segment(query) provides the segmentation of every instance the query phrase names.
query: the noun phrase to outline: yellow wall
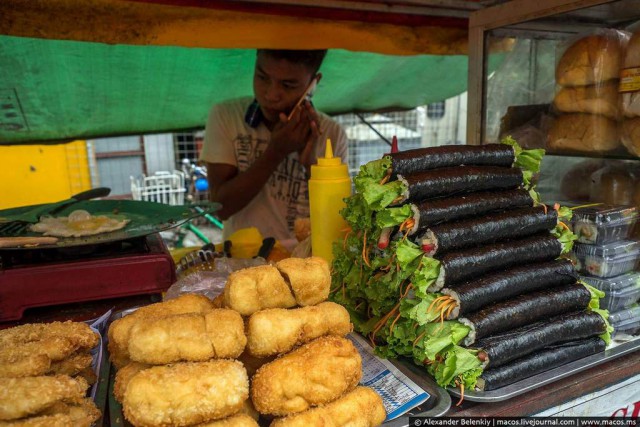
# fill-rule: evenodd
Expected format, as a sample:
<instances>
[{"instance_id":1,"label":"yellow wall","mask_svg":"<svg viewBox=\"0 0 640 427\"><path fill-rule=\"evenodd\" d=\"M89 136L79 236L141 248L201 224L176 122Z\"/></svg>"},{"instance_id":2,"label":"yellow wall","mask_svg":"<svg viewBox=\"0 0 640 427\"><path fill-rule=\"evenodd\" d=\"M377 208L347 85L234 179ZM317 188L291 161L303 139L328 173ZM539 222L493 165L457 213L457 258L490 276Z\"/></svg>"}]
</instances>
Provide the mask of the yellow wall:
<instances>
[{"instance_id":1,"label":"yellow wall","mask_svg":"<svg viewBox=\"0 0 640 427\"><path fill-rule=\"evenodd\" d=\"M48 145L0 146L0 157L4 166L0 169L0 209L43 203L53 202L66 199L72 195L91 188L91 184L87 150L85 141L75 141L68 144Z\"/></svg>"}]
</instances>

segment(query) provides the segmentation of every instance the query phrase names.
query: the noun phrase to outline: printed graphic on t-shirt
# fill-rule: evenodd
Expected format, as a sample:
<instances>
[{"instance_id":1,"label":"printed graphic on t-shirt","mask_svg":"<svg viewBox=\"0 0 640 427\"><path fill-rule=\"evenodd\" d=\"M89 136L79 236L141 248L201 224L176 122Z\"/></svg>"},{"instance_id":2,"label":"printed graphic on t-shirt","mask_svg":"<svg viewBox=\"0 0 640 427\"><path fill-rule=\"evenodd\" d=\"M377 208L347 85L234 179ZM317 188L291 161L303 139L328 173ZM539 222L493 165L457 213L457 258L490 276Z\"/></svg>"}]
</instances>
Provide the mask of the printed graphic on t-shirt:
<instances>
[{"instance_id":1,"label":"printed graphic on t-shirt","mask_svg":"<svg viewBox=\"0 0 640 427\"><path fill-rule=\"evenodd\" d=\"M309 216L308 191L305 170L298 160L297 155L290 155L280 163L265 185L265 189L269 197L279 202L285 212L288 228L293 231L293 225L296 218ZM239 172L245 172L266 149L269 142L265 140L254 138L247 134L239 134L234 141Z\"/></svg>"}]
</instances>

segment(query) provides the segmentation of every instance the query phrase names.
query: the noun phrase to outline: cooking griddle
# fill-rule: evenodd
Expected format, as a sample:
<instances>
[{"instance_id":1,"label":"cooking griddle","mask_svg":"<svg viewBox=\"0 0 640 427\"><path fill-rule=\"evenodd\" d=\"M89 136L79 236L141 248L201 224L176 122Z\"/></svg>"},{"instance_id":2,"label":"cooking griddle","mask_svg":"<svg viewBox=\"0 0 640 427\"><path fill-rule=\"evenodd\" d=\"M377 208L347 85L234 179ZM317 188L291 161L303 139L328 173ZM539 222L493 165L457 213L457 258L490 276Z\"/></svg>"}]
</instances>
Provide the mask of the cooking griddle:
<instances>
[{"instance_id":1,"label":"cooking griddle","mask_svg":"<svg viewBox=\"0 0 640 427\"><path fill-rule=\"evenodd\" d=\"M196 205L178 205L174 206L154 202L127 200L88 200L74 203L63 208L56 212L55 217L68 216L71 212L81 209L88 211L93 216L103 215L120 220L125 219L131 220L123 229L84 237L59 237L57 242L53 244L40 244L37 248L54 248L91 245L130 239L144 236L166 230L180 225L194 218L217 211L221 206L216 203L208 203ZM0 211L0 237L38 237L44 234L30 231L29 227L33 221L33 213L35 208L41 215L46 216L48 211L46 205L36 207L30 206ZM18 246L11 249L23 249Z\"/></svg>"}]
</instances>

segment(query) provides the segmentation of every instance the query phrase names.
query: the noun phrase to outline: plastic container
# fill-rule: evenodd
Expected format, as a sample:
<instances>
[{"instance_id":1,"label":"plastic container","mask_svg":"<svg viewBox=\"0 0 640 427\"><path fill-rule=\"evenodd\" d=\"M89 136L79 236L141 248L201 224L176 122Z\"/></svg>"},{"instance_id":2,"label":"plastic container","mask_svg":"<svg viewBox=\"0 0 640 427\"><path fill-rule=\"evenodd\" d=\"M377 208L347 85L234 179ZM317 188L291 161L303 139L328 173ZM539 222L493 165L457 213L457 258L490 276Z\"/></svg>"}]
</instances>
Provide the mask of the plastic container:
<instances>
[{"instance_id":1,"label":"plastic container","mask_svg":"<svg viewBox=\"0 0 640 427\"><path fill-rule=\"evenodd\" d=\"M593 276L607 278L620 275L628 272L634 269L637 261L640 257L640 241L631 240L610 243L602 246L576 243L573 248L577 261L576 269L580 272Z\"/></svg>"},{"instance_id":2,"label":"plastic container","mask_svg":"<svg viewBox=\"0 0 640 427\"><path fill-rule=\"evenodd\" d=\"M632 305L640 299L640 272L634 272L610 278L601 278L582 276L581 278L588 284L600 290L605 292L605 297L600 300L600 308L608 310L610 312L616 312Z\"/></svg>"},{"instance_id":3,"label":"plastic container","mask_svg":"<svg viewBox=\"0 0 640 427\"><path fill-rule=\"evenodd\" d=\"M333 157L331 141L327 139L325 151L325 157L318 158L318 165L311 165L311 178L308 185L310 205L311 239L312 255L321 257L331 264L333 257L332 247L334 242L344 236L345 231L348 227L340 212L346 205L344 199L351 195L351 181L348 171L347 165L342 163L340 157Z\"/></svg>"},{"instance_id":4,"label":"plastic container","mask_svg":"<svg viewBox=\"0 0 640 427\"><path fill-rule=\"evenodd\" d=\"M601 205L575 209L572 221L573 227L573 231L578 237L577 241L581 243L600 245L604 245L613 242L627 239L638 217L638 212L636 207L624 206Z\"/></svg>"},{"instance_id":5,"label":"plastic container","mask_svg":"<svg viewBox=\"0 0 640 427\"><path fill-rule=\"evenodd\" d=\"M619 311L620 312L611 313L609 317L609 321L614 330L612 334L612 338L617 339L627 336L640 335L640 306L636 304L636 306Z\"/></svg>"}]
</instances>

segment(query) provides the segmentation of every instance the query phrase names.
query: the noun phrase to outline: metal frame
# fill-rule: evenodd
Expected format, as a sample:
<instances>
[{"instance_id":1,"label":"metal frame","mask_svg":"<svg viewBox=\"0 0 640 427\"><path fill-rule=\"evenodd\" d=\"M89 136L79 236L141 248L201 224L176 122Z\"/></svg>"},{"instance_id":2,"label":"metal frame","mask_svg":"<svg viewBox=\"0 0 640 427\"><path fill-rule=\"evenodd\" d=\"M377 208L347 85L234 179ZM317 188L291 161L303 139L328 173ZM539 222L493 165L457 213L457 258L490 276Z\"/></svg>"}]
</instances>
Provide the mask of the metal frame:
<instances>
[{"instance_id":1,"label":"metal frame","mask_svg":"<svg viewBox=\"0 0 640 427\"><path fill-rule=\"evenodd\" d=\"M484 9L471 13L469 19L469 56L468 91L467 144L476 145L482 144L485 125L485 101L486 89L485 36L487 31L498 28L521 23L593 6L614 2L616 0L513 0L507 3ZM536 24L537 30L541 27Z\"/></svg>"}]
</instances>

